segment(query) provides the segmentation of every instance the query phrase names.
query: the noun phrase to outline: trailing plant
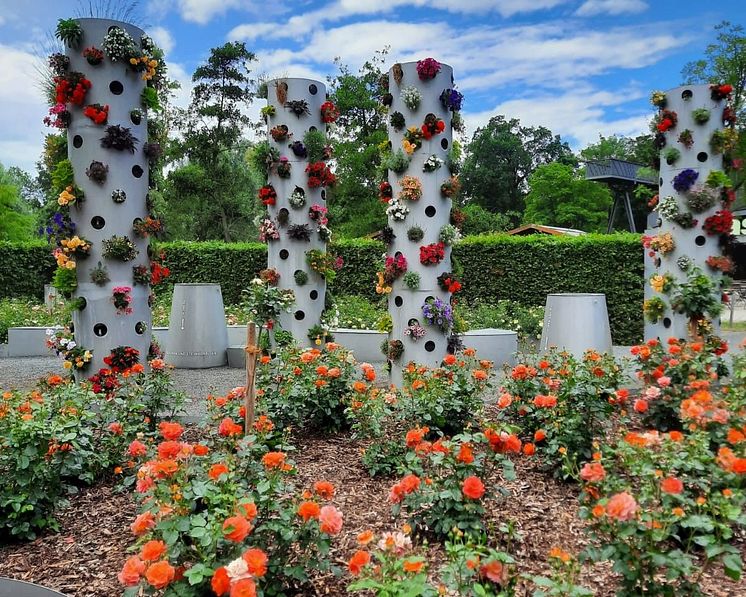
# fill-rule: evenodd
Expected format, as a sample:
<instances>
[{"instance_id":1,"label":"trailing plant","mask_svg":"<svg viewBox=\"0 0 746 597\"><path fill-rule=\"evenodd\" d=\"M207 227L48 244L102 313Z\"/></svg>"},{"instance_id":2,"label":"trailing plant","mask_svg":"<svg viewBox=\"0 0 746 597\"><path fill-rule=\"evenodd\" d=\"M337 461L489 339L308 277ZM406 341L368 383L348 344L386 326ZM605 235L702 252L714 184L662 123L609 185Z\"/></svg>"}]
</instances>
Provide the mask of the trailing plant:
<instances>
[{"instance_id":1,"label":"trailing plant","mask_svg":"<svg viewBox=\"0 0 746 597\"><path fill-rule=\"evenodd\" d=\"M135 259L139 253L139 251L133 242L126 236L113 236L102 241L103 248L102 255L106 258L127 262Z\"/></svg>"},{"instance_id":2,"label":"trailing plant","mask_svg":"<svg viewBox=\"0 0 746 597\"><path fill-rule=\"evenodd\" d=\"M138 139L132 135L131 129L117 125L111 125L106 127L106 135L101 138L101 146L108 149L112 149L120 151L127 151L134 154L136 144L138 143Z\"/></svg>"}]
</instances>

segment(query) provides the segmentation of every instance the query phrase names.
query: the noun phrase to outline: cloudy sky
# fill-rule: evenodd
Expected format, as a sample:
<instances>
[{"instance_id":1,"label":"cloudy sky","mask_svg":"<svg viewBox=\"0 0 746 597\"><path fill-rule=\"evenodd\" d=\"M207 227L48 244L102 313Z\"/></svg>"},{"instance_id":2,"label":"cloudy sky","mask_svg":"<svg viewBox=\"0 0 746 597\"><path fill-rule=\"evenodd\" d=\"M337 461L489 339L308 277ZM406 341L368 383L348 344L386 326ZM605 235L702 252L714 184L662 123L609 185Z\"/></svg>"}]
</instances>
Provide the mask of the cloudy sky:
<instances>
[{"instance_id":1,"label":"cloudy sky","mask_svg":"<svg viewBox=\"0 0 746 597\"><path fill-rule=\"evenodd\" d=\"M458 86L465 95L464 116L471 132L496 114L519 118L522 123L547 126L579 149L598 138L599 133L633 135L644 131L650 110L647 99L651 89L665 89L681 84L681 67L688 61L701 57L705 46L714 39L713 26L725 18L737 23L746 23L746 0L703 2L692 0L298 0L139 0L136 19L165 50L171 75L184 83L178 102L188 103L190 74L215 45L241 39L259 57L255 72L276 76L302 76L321 79L335 72L334 57L339 57L354 70L377 50L390 45L389 63L431 56L452 65ZM45 130L41 122L47 109L39 91L37 68L57 19L87 12L88 0L0 0L0 135L0 163L32 170L41 150ZM119 0L89 0L94 4L119 4Z\"/></svg>"}]
</instances>

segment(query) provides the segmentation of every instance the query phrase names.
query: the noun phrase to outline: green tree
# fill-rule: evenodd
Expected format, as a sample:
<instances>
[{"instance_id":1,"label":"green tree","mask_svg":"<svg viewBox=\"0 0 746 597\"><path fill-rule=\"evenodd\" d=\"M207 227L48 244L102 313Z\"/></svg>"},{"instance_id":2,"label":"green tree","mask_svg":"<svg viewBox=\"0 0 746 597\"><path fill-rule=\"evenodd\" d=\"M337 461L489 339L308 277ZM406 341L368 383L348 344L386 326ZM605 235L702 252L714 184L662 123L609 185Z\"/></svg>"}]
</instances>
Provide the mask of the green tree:
<instances>
[{"instance_id":1,"label":"green tree","mask_svg":"<svg viewBox=\"0 0 746 597\"><path fill-rule=\"evenodd\" d=\"M585 179L583 174L569 165L560 163L552 163L538 166L529 179L530 190L526 198L526 209L524 213L524 223L544 224L583 230L587 232L601 232L607 223L608 211L612 202L611 192L605 186Z\"/></svg>"},{"instance_id":2,"label":"green tree","mask_svg":"<svg viewBox=\"0 0 746 597\"><path fill-rule=\"evenodd\" d=\"M0 215L0 241L21 241L28 240L33 236L34 222L33 216L28 213L28 206L22 201L17 179L17 172L6 170L0 163Z\"/></svg>"},{"instance_id":3,"label":"green tree","mask_svg":"<svg viewBox=\"0 0 746 597\"><path fill-rule=\"evenodd\" d=\"M705 50L705 57L688 63L681 69L685 84L710 83L718 83L731 84L733 88L732 101L734 109L742 125L746 114L746 36L743 25L734 25L728 21L723 21L715 27L717 41L708 45Z\"/></svg>"},{"instance_id":4,"label":"green tree","mask_svg":"<svg viewBox=\"0 0 746 597\"><path fill-rule=\"evenodd\" d=\"M523 211L528 178L539 165L557 161L575 165L576 160L567 144L545 127L523 127L517 119L507 120L502 114L491 118L487 126L478 128L466 149L466 156L461 173L462 191L466 199L494 212Z\"/></svg>"},{"instance_id":5,"label":"green tree","mask_svg":"<svg viewBox=\"0 0 746 597\"><path fill-rule=\"evenodd\" d=\"M236 240L250 231L253 211L253 190L246 187L252 182L243 156L246 148L242 141L242 131L251 124L245 110L252 102L254 81L250 77L249 65L256 57L240 42L230 42L211 50L209 59L197 68L192 77L194 83L191 104L178 120L184 139L174 144L171 159L187 158L189 164L177 169L182 171L168 176L173 188L164 188L163 195L166 205L166 223L178 230L191 228L183 219L189 219L184 205L175 205L183 200L182 191L191 198L187 202L195 211L190 211L193 234L200 239L222 238L226 242ZM169 223L169 217L176 219Z\"/></svg>"},{"instance_id":6,"label":"green tree","mask_svg":"<svg viewBox=\"0 0 746 597\"><path fill-rule=\"evenodd\" d=\"M337 59L338 74L329 80L331 97L341 114L331 135L334 146L338 183L331 195L330 210L336 228L341 235L352 237L363 236L386 225L385 211L378 199L378 185L382 178L380 170L382 145L387 141L386 112L379 100L381 79L384 74L382 69L387 49L378 52L355 73Z\"/></svg>"},{"instance_id":7,"label":"green tree","mask_svg":"<svg viewBox=\"0 0 746 597\"><path fill-rule=\"evenodd\" d=\"M580 151L580 159L585 160L603 160L611 158L633 162L648 167L658 155L653 143L653 137L650 133L633 138L615 135L607 137L599 134L599 141L591 144Z\"/></svg>"}]
</instances>

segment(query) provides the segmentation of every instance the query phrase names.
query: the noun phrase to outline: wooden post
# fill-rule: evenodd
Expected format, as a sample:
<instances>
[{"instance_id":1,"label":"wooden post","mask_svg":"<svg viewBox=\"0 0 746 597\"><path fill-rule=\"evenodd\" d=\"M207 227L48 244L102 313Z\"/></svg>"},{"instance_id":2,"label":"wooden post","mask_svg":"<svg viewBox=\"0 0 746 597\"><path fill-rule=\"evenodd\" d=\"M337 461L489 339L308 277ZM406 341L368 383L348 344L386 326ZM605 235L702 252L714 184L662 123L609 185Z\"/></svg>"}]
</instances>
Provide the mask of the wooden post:
<instances>
[{"instance_id":1,"label":"wooden post","mask_svg":"<svg viewBox=\"0 0 746 597\"><path fill-rule=\"evenodd\" d=\"M247 327L246 362L246 385L244 393L245 421L245 434L248 435L252 431L255 415L255 377L257 356L259 349L257 342L256 326L254 322L248 322Z\"/></svg>"}]
</instances>

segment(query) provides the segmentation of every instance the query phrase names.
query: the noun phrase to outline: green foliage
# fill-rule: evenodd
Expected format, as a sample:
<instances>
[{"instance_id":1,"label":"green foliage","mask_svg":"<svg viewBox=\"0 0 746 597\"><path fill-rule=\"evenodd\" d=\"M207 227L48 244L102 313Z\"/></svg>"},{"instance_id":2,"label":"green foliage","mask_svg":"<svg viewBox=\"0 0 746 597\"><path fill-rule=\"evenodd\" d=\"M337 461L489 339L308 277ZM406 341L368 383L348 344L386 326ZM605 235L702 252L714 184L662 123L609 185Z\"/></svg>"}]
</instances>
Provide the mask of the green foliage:
<instances>
[{"instance_id":1,"label":"green foliage","mask_svg":"<svg viewBox=\"0 0 746 597\"><path fill-rule=\"evenodd\" d=\"M461 230L464 235L474 235L504 232L514 228L513 224L521 217L517 212L499 213L490 212L476 203L468 203L459 209L465 217Z\"/></svg>"},{"instance_id":2,"label":"green foliage","mask_svg":"<svg viewBox=\"0 0 746 597\"><path fill-rule=\"evenodd\" d=\"M63 296L70 297L77 287L77 276L76 269L69 269L60 267L55 271L52 283L55 289L63 295Z\"/></svg>"},{"instance_id":3,"label":"green foliage","mask_svg":"<svg viewBox=\"0 0 746 597\"><path fill-rule=\"evenodd\" d=\"M584 160L606 160L612 158L644 165L652 164L658 153L654 146L652 133L633 138L614 135L607 137L599 134L599 141L589 145L580 151L580 157Z\"/></svg>"},{"instance_id":4,"label":"green foliage","mask_svg":"<svg viewBox=\"0 0 746 597\"><path fill-rule=\"evenodd\" d=\"M566 143L543 127L525 127L516 119L506 120L503 115L492 117L486 126L478 128L466 149L466 156L461 173L462 192L470 200L493 212L522 211L528 178L539 165L552 162L574 163L575 159Z\"/></svg>"},{"instance_id":5,"label":"green foliage","mask_svg":"<svg viewBox=\"0 0 746 597\"><path fill-rule=\"evenodd\" d=\"M13 243L0 240L0 250L5 258L0 263L0 297L25 297L42 299L44 295L44 283L50 283L54 272L56 268L56 264L46 243L39 241L20 243Z\"/></svg>"},{"instance_id":6,"label":"green foliage","mask_svg":"<svg viewBox=\"0 0 746 597\"><path fill-rule=\"evenodd\" d=\"M489 303L484 300L478 300L471 304L460 302L455 313L464 320L464 330L493 328L517 331L519 344L528 347L534 345L541 337L544 315L544 306L525 306L520 303L509 300L499 300L494 303Z\"/></svg>"},{"instance_id":7,"label":"green foliage","mask_svg":"<svg viewBox=\"0 0 746 597\"><path fill-rule=\"evenodd\" d=\"M67 187L74 184L74 174L72 164L69 159L64 159L56 164L51 173L52 192L59 194Z\"/></svg>"},{"instance_id":8,"label":"green foliage","mask_svg":"<svg viewBox=\"0 0 746 597\"><path fill-rule=\"evenodd\" d=\"M336 306L339 312L339 328L345 328L371 330L376 328L376 325L382 316L387 312L385 302L380 299L376 302L372 302L367 298L351 295L336 297Z\"/></svg>"},{"instance_id":9,"label":"green foliage","mask_svg":"<svg viewBox=\"0 0 746 597\"><path fill-rule=\"evenodd\" d=\"M0 218L0 242L5 241L23 241L31 239L34 221L32 216L27 213L22 203L18 187L11 184L6 184L3 167L0 163L0 212L2 215Z\"/></svg>"},{"instance_id":10,"label":"green foliage","mask_svg":"<svg viewBox=\"0 0 746 597\"><path fill-rule=\"evenodd\" d=\"M612 203L611 191L605 185L586 180L571 166L558 163L540 165L529 178L530 191L526 198L526 209L523 217L524 223L550 225L583 230L589 232L600 232L606 227L608 210Z\"/></svg>"},{"instance_id":11,"label":"green foliage","mask_svg":"<svg viewBox=\"0 0 746 597\"><path fill-rule=\"evenodd\" d=\"M11 299L5 298L0 300L0 344L8 342L8 327L27 327L31 326L38 327L62 324L66 320L65 310L56 305L51 311L43 305L31 300L20 298Z\"/></svg>"},{"instance_id":12,"label":"green foliage","mask_svg":"<svg viewBox=\"0 0 746 597\"><path fill-rule=\"evenodd\" d=\"M141 94L141 104L144 109L159 112L162 108L157 90L152 87L145 87Z\"/></svg>"},{"instance_id":13,"label":"green foliage","mask_svg":"<svg viewBox=\"0 0 746 597\"><path fill-rule=\"evenodd\" d=\"M58 19L55 35L58 39L71 48L76 48L81 41L83 32L81 26L77 20L72 18L68 19Z\"/></svg>"},{"instance_id":14,"label":"green foliage","mask_svg":"<svg viewBox=\"0 0 746 597\"><path fill-rule=\"evenodd\" d=\"M324 154L324 148L326 147L327 143L326 135L320 130L308 130L303 137L303 142L306 148L309 162L318 162L323 160Z\"/></svg>"}]
</instances>

